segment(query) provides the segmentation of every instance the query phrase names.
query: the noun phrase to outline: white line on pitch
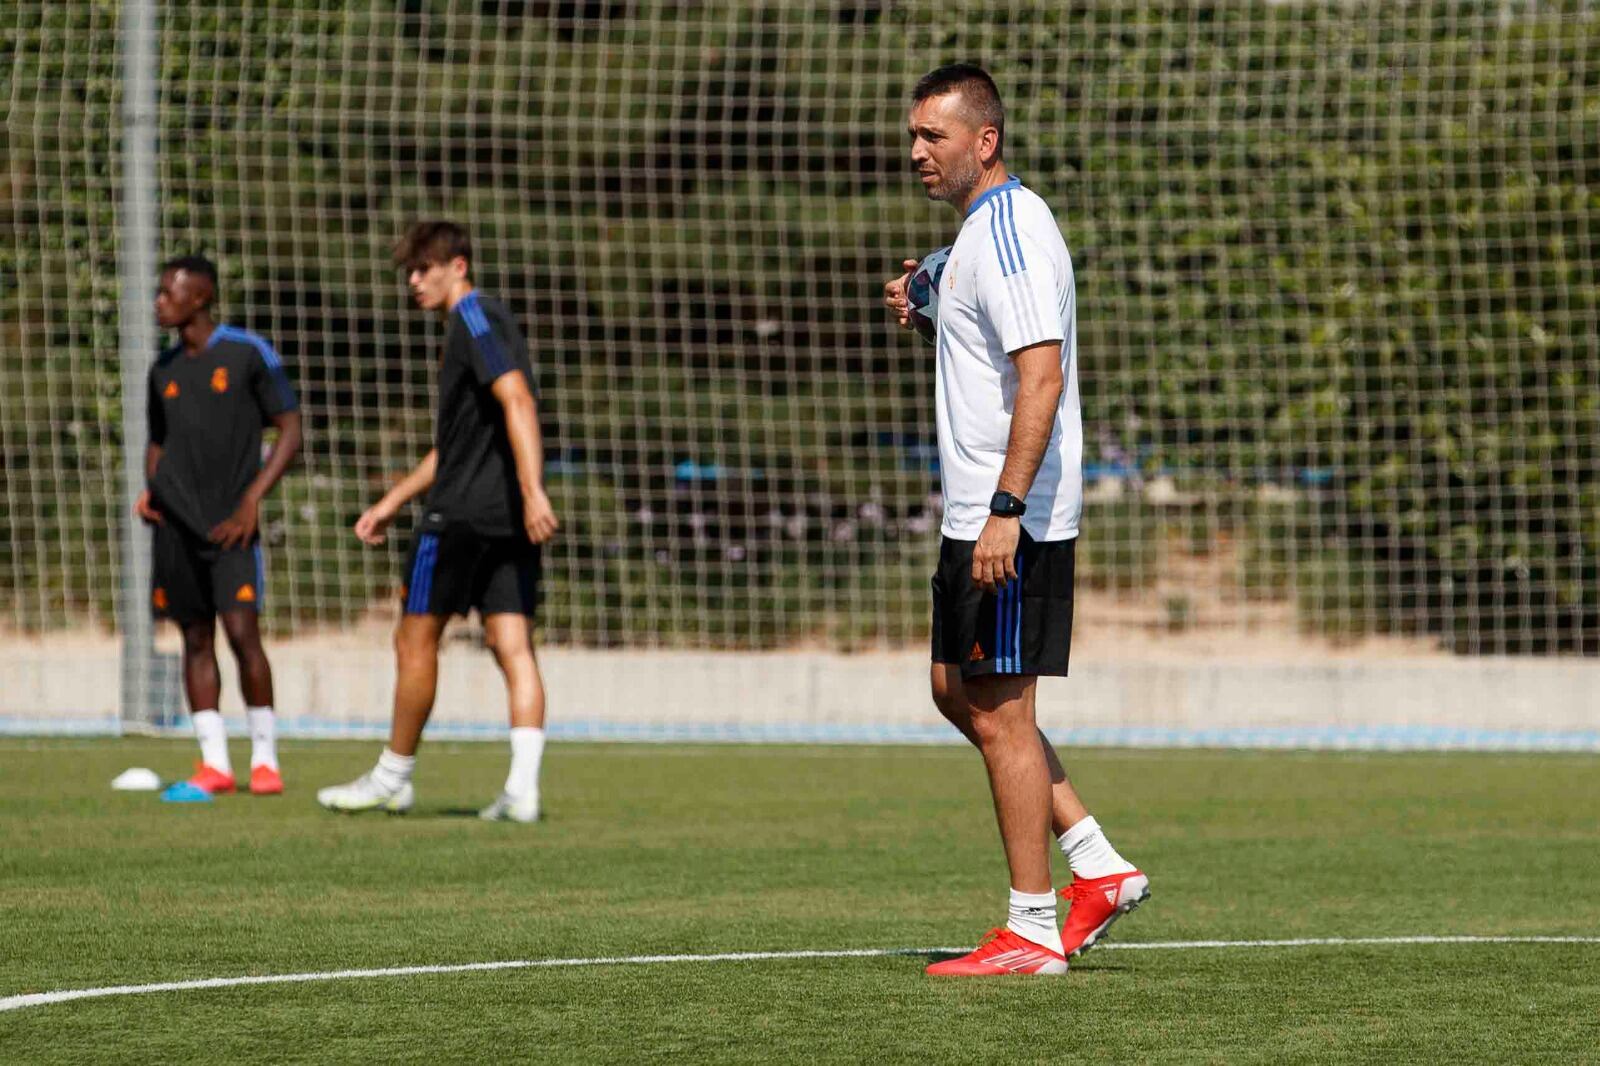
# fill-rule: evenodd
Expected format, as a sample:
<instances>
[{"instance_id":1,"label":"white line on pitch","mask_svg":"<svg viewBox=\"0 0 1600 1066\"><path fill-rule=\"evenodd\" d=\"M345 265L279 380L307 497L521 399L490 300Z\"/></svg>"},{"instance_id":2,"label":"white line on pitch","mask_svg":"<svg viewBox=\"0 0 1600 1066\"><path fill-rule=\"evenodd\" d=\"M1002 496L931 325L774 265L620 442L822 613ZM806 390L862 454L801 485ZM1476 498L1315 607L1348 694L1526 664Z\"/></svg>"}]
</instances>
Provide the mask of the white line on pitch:
<instances>
[{"instance_id":1,"label":"white line on pitch","mask_svg":"<svg viewBox=\"0 0 1600 1066\"><path fill-rule=\"evenodd\" d=\"M519 960L214 978L33 993L0 998L0 1012L85 999L163 992L382 977L398 977L523 969L678 963L702 963L813 959L866 958L964 953L965 948L903 948L835 950L748 952ZM1403 936L1359 938L1316 938L1240 941L1209 940L1105 943L1095 950L1177 950L1382 945L1500 944L1600 944L1600 937L1564 936Z\"/></svg>"}]
</instances>

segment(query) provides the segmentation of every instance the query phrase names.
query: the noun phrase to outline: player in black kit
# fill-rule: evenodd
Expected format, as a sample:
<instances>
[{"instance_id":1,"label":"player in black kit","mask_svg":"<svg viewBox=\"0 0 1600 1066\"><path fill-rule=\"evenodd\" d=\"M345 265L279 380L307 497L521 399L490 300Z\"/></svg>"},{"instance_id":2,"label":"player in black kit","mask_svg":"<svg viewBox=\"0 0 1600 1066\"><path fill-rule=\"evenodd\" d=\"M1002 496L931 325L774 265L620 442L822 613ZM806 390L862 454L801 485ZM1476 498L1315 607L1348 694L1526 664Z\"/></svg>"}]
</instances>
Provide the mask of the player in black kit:
<instances>
[{"instance_id":1,"label":"player in black kit","mask_svg":"<svg viewBox=\"0 0 1600 1066\"><path fill-rule=\"evenodd\" d=\"M171 619L182 630L185 688L202 754L196 775L168 790L168 799L201 798L197 793L232 792L236 786L219 708L220 680L213 639L218 616L236 659L252 740L250 790L257 795L281 793L283 785L276 753L272 674L261 643L258 619L264 596L264 562L258 535L259 506L300 448L302 433L297 401L278 355L264 339L248 331L215 322L211 313L217 290L217 269L203 257L183 257L163 264L155 310L160 327L178 332L179 343L161 353L148 378L147 487L136 503L137 516L154 526L153 609L158 617ZM277 427L277 440L263 463L261 452L264 425Z\"/></svg>"},{"instance_id":2,"label":"player in black kit","mask_svg":"<svg viewBox=\"0 0 1600 1066\"><path fill-rule=\"evenodd\" d=\"M395 257L419 306L445 318L445 348L439 372L436 444L416 468L359 518L354 531L366 544L379 544L401 507L426 491L422 520L415 533L402 590L403 614L396 634L397 676L390 741L371 771L351 783L319 790L318 801L329 810L405 812L415 803L411 779L417 746L435 700L440 639L450 617L476 609L482 617L486 640L506 680L511 723L512 766L500 796L480 813L488 820L537 821L539 814L539 771L544 745L545 693L532 642L532 622L539 596L542 545L559 526L542 484L543 450L526 344L505 306L476 292L471 279L471 250L465 230L449 221L414 224L397 247Z\"/></svg>"}]
</instances>

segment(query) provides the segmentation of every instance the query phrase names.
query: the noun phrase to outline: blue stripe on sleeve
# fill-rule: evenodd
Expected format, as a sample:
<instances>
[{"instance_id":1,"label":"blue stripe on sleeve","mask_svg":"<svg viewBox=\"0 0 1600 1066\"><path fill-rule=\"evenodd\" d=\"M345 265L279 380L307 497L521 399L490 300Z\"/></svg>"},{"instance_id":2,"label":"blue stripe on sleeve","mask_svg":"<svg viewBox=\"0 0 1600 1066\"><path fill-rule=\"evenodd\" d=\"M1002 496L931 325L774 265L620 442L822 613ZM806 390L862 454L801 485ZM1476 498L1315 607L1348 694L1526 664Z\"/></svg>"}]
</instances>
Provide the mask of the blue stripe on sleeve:
<instances>
[{"instance_id":1,"label":"blue stripe on sleeve","mask_svg":"<svg viewBox=\"0 0 1600 1066\"><path fill-rule=\"evenodd\" d=\"M1010 244L1015 256L1018 272L1025 271L1027 267L1023 255L1015 220L1014 207L1011 193L1007 191L1003 197L1006 220L1009 226L1009 234Z\"/></svg>"},{"instance_id":2,"label":"blue stripe on sleeve","mask_svg":"<svg viewBox=\"0 0 1600 1066\"><path fill-rule=\"evenodd\" d=\"M1009 260L1003 248L998 227L998 212L991 200L990 228L991 235L1002 272L1002 276L1008 276L1011 272Z\"/></svg>"},{"instance_id":3,"label":"blue stripe on sleeve","mask_svg":"<svg viewBox=\"0 0 1600 1066\"><path fill-rule=\"evenodd\" d=\"M475 293L470 293L457 304L463 320L475 342L486 369L491 377L497 378L510 371L511 367L494 336L487 318Z\"/></svg>"}]
</instances>

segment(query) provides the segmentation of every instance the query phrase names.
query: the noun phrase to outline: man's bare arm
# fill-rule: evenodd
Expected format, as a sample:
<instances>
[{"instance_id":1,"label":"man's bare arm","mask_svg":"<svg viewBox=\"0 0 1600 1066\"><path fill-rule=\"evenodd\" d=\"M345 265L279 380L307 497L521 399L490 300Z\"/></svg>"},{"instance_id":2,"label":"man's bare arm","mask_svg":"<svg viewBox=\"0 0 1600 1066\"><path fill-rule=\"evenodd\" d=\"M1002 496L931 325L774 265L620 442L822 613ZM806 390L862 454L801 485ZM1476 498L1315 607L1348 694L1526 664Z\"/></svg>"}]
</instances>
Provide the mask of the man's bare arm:
<instances>
[{"instance_id":1,"label":"man's bare arm","mask_svg":"<svg viewBox=\"0 0 1600 1066\"><path fill-rule=\"evenodd\" d=\"M147 486L138 496L134 508L135 515L147 523L154 525L164 524L164 516L154 503L151 492ZM153 479L163 453L163 446L148 441L144 465L147 485Z\"/></svg>"},{"instance_id":2,"label":"man's bare arm","mask_svg":"<svg viewBox=\"0 0 1600 1066\"><path fill-rule=\"evenodd\" d=\"M519 373L507 373L498 378L491 387L494 396L502 405L524 505L523 525L529 538L533 543L542 543L550 539L560 526L543 486L543 448L535 401L524 376Z\"/></svg>"},{"instance_id":3,"label":"man's bare arm","mask_svg":"<svg viewBox=\"0 0 1600 1066\"><path fill-rule=\"evenodd\" d=\"M382 544L385 539L387 527L401 508L411 500L431 488L437 476L438 453L436 448L430 450L414 469L392 487L380 500L361 515L354 527L355 534L365 543L372 545Z\"/></svg>"},{"instance_id":4,"label":"man's bare arm","mask_svg":"<svg viewBox=\"0 0 1600 1066\"><path fill-rule=\"evenodd\" d=\"M1005 461L996 489L1026 500L1053 432L1059 404L1064 385L1060 361L1061 343L1053 341L1017 351L1012 357L1019 376Z\"/></svg>"},{"instance_id":5,"label":"man's bare arm","mask_svg":"<svg viewBox=\"0 0 1600 1066\"><path fill-rule=\"evenodd\" d=\"M271 421L278 431L278 437L261 469L246 490L233 514L210 531L210 540L225 548L239 547L249 543L257 527L260 503L281 478L300 448L302 441L302 418L298 409L271 416Z\"/></svg>"},{"instance_id":6,"label":"man's bare arm","mask_svg":"<svg viewBox=\"0 0 1600 1066\"><path fill-rule=\"evenodd\" d=\"M996 489L1026 500L1053 432L1064 383L1060 363L1061 342L1052 341L1019 350L1011 355L1019 376L1004 465ZM1021 534L1020 518L990 515L973 551L972 580L990 592L1016 578L1015 557Z\"/></svg>"}]
</instances>

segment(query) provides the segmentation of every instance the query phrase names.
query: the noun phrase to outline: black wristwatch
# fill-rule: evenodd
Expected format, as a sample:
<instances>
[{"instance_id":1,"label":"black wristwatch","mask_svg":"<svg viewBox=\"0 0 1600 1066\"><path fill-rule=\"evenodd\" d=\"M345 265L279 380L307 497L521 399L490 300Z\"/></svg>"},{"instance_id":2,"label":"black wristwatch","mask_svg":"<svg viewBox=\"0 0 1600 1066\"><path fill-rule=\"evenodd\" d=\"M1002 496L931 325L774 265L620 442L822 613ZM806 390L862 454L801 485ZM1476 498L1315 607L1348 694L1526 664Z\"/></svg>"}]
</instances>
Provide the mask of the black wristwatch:
<instances>
[{"instance_id":1,"label":"black wristwatch","mask_svg":"<svg viewBox=\"0 0 1600 1066\"><path fill-rule=\"evenodd\" d=\"M997 491L992 497L990 503L990 511L991 515L1002 517L1020 517L1026 513L1026 503L1009 492Z\"/></svg>"}]
</instances>

